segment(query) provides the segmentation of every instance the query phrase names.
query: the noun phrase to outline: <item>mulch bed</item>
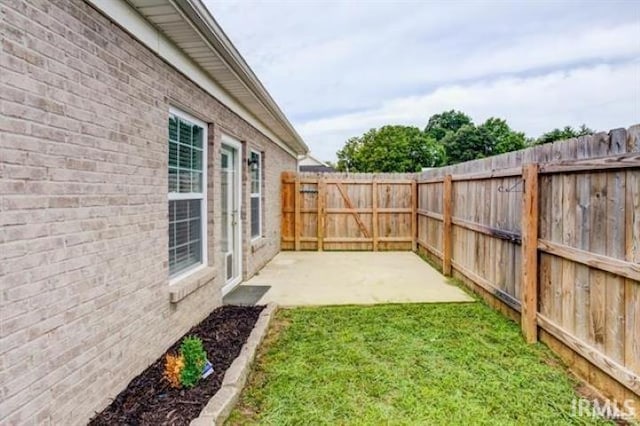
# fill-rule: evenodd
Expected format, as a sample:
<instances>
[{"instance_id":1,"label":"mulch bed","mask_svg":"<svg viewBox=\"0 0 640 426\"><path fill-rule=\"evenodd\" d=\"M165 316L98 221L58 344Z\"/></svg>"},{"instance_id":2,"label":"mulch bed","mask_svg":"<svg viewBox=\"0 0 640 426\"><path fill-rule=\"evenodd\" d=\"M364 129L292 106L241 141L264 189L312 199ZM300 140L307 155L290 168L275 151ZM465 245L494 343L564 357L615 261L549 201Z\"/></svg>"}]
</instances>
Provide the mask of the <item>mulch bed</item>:
<instances>
[{"instance_id":1,"label":"mulch bed","mask_svg":"<svg viewBox=\"0 0 640 426\"><path fill-rule=\"evenodd\" d=\"M164 365L164 355L157 360L141 374L132 380L125 390L121 392L109 406L90 421L89 425L188 425L190 421L197 417L210 399L220 388L226 370L237 356L252 330L264 306L224 306L215 310L203 321L184 335L195 335L202 339L209 361L213 364L214 372L205 379L201 379L195 387L190 389L172 389L163 377ZM181 342L181 337L166 353L177 353Z\"/></svg>"}]
</instances>

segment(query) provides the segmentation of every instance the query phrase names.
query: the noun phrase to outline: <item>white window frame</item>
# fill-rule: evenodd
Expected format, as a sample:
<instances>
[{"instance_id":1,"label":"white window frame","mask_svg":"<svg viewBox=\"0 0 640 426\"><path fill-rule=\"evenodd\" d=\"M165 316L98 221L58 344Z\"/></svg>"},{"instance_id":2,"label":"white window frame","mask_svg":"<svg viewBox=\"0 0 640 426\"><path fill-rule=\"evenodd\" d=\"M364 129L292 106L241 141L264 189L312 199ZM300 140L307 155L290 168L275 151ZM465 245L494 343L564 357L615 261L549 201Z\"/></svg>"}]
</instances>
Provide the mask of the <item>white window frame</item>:
<instances>
[{"instance_id":1,"label":"white window frame","mask_svg":"<svg viewBox=\"0 0 640 426\"><path fill-rule=\"evenodd\" d=\"M258 186L259 192L256 193L252 192L253 188L253 182L252 169L249 170L250 174L250 199L258 198L259 202L258 223L259 227L259 231L257 236L251 235L251 242L256 241L262 238L263 229L262 216L263 203L262 202L262 186L263 160L263 156L261 152L254 150L250 150L249 159L254 155L252 154L257 154L259 159L258 180ZM253 219L251 216L251 222L249 223L250 231L252 233L252 223ZM251 208L251 202L250 205Z\"/></svg>"},{"instance_id":2,"label":"white window frame","mask_svg":"<svg viewBox=\"0 0 640 426\"><path fill-rule=\"evenodd\" d=\"M202 192L192 192L188 193L168 192L168 201L187 200L192 200L196 199L201 200L200 206L201 210L200 214L201 218L201 251L202 259L200 263L192 266L174 276L170 276L169 281L169 286L176 283L206 267L208 262L207 245L207 182L208 157L207 155L208 141L208 127L206 123L179 109L170 106L169 114L201 127L203 132L202 151ZM167 146L170 144L167 136ZM167 163L167 174L169 168Z\"/></svg>"}]
</instances>

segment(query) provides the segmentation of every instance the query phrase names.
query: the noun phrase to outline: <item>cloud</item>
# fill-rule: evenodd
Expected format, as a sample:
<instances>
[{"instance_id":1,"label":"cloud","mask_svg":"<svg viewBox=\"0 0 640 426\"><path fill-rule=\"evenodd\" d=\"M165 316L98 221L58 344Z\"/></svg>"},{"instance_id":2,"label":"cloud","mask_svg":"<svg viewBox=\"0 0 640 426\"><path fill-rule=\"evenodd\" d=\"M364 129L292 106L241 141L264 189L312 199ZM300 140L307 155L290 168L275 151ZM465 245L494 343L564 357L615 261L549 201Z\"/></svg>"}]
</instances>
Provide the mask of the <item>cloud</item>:
<instances>
[{"instance_id":1,"label":"cloud","mask_svg":"<svg viewBox=\"0 0 640 426\"><path fill-rule=\"evenodd\" d=\"M492 116L505 118L514 129L525 132L528 136L536 136L555 127L567 125L577 126L583 123L597 130L608 130L615 127L623 127L640 122L640 61L631 61L620 65L602 65L591 67L584 67L527 77L508 77L466 84L446 85L424 95L398 98L387 101L378 107L361 111L313 120L300 124L298 129L318 158L330 160L335 158L335 153L349 137L358 135L371 128L391 123L424 127L429 116L445 110L456 109L466 112L476 122L481 122Z\"/></svg>"},{"instance_id":2,"label":"cloud","mask_svg":"<svg viewBox=\"0 0 640 426\"><path fill-rule=\"evenodd\" d=\"M371 106L393 96L410 94L435 88L442 84L497 77L507 74L526 74L584 63L622 60L640 56L640 29L635 23L609 28L592 28L580 31L570 29L550 35L529 35L458 51L447 42L431 41L418 46L419 41L400 39L398 45L391 43L377 49L371 38L353 38L346 40L333 40L299 52L292 52L286 61L273 65L266 74L273 80L279 80L274 76L284 76L290 88L305 87L305 91L293 92L285 105L296 111L305 111L304 118L334 110L348 110ZM424 58L416 58L417 52L424 52ZM283 93L289 94L291 89L283 89Z\"/></svg>"},{"instance_id":3,"label":"cloud","mask_svg":"<svg viewBox=\"0 0 640 426\"><path fill-rule=\"evenodd\" d=\"M345 139L371 127L394 122L423 126L429 115L445 108L463 109L477 119L493 115L505 117L516 127L533 136L555 126L585 122L589 126L602 128L627 124L637 115L638 60L640 56L640 9L632 2L621 0L601 2L506 2L499 0L432 2L361 2L257 0L204 0L270 92L319 157L330 159ZM540 93L528 87L548 91Z\"/></svg>"}]
</instances>

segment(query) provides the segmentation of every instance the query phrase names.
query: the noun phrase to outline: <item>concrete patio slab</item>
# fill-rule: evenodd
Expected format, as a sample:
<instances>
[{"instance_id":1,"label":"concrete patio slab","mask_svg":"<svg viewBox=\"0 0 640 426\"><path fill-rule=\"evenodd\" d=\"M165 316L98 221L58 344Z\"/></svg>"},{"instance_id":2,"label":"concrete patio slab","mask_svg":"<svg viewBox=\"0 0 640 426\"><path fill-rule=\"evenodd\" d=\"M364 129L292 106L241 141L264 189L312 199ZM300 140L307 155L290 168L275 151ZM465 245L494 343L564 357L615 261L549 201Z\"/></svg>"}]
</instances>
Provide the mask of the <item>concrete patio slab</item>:
<instances>
[{"instance_id":1,"label":"concrete patio slab","mask_svg":"<svg viewBox=\"0 0 640 426\"><path fill-rule=\"evenodd\" d=\"M448 283L445 277L415 254L411 252L281 252L255 276L239 286L224 298L226 304L264 304L274 302L281 306L404 303L446 302L472 302L472 298L459 288Z\"/></svg>"}]
</instances>

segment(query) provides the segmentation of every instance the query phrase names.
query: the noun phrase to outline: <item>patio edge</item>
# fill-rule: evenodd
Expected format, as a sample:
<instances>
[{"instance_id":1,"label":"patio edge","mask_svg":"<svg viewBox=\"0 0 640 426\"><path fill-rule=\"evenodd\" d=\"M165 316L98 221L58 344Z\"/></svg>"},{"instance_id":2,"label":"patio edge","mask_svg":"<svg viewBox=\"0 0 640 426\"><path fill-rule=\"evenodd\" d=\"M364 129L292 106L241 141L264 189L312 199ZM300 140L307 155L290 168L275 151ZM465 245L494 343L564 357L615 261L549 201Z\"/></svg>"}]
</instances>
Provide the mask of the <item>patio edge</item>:
<instances>
[{"instance_id":1,"label":"patio edge","mask_svg":"<svg viewBox=\"0 0 640 426\"><path fill-rule=\"evenodd\" d=\"M227 419L238 400L246 382L251 367L254 361L258 348L266 335L270 323L279 307L276 303L269 303L260 314L253 329L244 345L241 349L240 353L225 372L221 387L205 406L198 417L190 422L190 426L202 426L221 425Z\"/></svg>"}]
</instances>

